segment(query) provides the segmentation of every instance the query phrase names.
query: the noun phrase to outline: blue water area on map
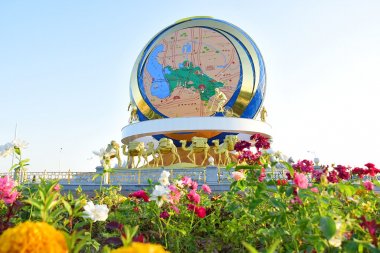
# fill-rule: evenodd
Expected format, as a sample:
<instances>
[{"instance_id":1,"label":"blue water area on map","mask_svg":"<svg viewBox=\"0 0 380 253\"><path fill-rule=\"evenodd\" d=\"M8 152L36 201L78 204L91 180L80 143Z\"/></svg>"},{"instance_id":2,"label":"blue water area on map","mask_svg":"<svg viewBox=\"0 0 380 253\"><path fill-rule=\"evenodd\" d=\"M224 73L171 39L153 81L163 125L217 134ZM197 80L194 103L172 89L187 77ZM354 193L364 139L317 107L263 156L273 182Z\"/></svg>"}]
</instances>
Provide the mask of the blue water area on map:
<instances>
[{"instance_id":1,"label":"blue water area on map","mask_svg":"<svg viewBox=\"0 0 380 253\"><path fill-rule=\"evenodd\" d=\"M185 44L182 48L182 53L185 54L186 54L186 59L188 59L188 55L192 50L192 44L189 42Z\"/></svg>"},{"instance_id":2,"label":"blue water area on map","mask_svg":"<svg viewBox=\"0 0 380 253\"><path fill-rule=\"evenodd\" d=\"M165 78L164 76L165 72L165 71L169 71L160 64L157 59L158 58L158 54L164 51L164 46L165 45L161 44L154 48L154 49L151 53L147 62L146 68L152 78L152 81L150 89L152 95L157 97L161 99L163 99L169 96L170 94L170 89L169 84Z\"/></svg>"}]
</instances>

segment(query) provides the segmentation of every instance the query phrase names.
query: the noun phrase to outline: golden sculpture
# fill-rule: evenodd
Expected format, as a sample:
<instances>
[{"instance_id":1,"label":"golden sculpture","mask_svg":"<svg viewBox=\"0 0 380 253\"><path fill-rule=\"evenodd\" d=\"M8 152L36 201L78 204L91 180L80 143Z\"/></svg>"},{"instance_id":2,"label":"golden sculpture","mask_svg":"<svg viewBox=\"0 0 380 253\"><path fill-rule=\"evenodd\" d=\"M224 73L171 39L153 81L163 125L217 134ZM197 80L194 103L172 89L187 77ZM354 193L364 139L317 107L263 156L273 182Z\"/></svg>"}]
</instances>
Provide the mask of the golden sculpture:
<instances>
[{"instance_id":1,"label":"golden sculpture","mask_svg":"<svg viewBox=\"0 0 380 253\"><path fill-rule=\"evenodd\" d=\"M237 143L238 139L236 135L226 135L223 144L219 145L219 140L215 140L211 141L214 143L214 151L217 155L218 153L218 167L221 163L222 159L222 154L224 157L224 163L221 164L224 165L231 163L231 158L229 152L229 151L233 151L236 143Z\"/></svg>"},{"instance_id":2,"label":"golden sculpture","mask_svg":"<svg viewBox=\"0 0 380 253\"><path fill-rule=\"evenodd\" d=\"M188 147L186 147L187 140L182 140L180 141L182 145L182 149L186 151L190 151L187 156L192 162L194 164L196 164L195 154L198 153L202 153L204 154L204 158L201 164L203 166L204 163L208 157L210 147L207 142L208 140L207 138L199 137L192 137L192 144ZM193 158L192 160L191 156L192 154Z\"/></svg>"},{"instance_id":3,"label":"golden sculpture","mask_svg":"<svg viewBox=\"0 0 380 253\"><path fill-rule=\"evenodd\" d=\"M260 117L262 122L266 122L267 112L266 108L264 107L263 106L260 112Z\"/></svg>"},{"instance_id":4,"label":"golden sculpture","mask_svg":"<svg viewBox=\"0 0 380 253\"><path fill-rule=\"evenodd\" d=\"M161 165L164 166L162 154L169 154L171 153L173 157L171 165L175 163L177 157L178 162L181 163L180 157L177 150L177 147L174 145L173 140L166 138L161 138L159 141L158 147L157 147L156 151L159 156L159 158L161 161Z\"/></svg>"},{"instance_id":5,"label":"golden sculpture","mask_svg":"<svg viewBox=\"0 0 380 253\"><path fill-rule=\"evenodd\" d=\"M153 159L153 167L157 167L158 165L158 157L156 157L157 152L155 148L154 149L154 144L153 142L149 142L148 141L146 150L144 150L144 152L143 156L144 156L147 158L145 158L147 162L146 166L150 165L149 164L147 157L149 157L147 156L152 155Z\"/></svg>"},{"instance_id":6,"label":"golden sculpture","mask_svg":"<svg viewBox=\"0 0 380 253\"><path fill-rule=\"evenodd\" d=\"M105 153L109 155L108 156L107 159L104 159L109 166L110 164L110 160L114 158L116 158L118 162L118 167L121 167L122 165L122 163L120 155L120 146L116 141L112 140L110 144L108 144L107 149L106 147Z\"/></svg>"},{"instance_id":7,"label":"golden sculpture","mask_svg":"<svg viewBox=\"0 0 380 253\"><path fill-rule=\"evenodd\" d=\"M222 92L221 92L219 88L215 88L215 95L213 97L213 101L211 105L209 106L209 110L212 111L213 111L214 103L217 102L217 107L215 111L216 112L224 112L224 104L226 103L227 99L226 95Z\"/></svg>"},{"instance_id":8,"label":"golden sculpture","mask_svg":"<svg viewBox=\"0 0 380 253\"><path fill-rule=\"evenodd\" d=\"M122 145L122 148L123 154L127 156L127 167L130 163L132 168L137 168L141 160L141 158L142 156L146 163L148 163L146 156L144 158L144 150L145 152L144 142L140 142L132 141L133 142L129 142L128 145ZM137 156L138 158L137 164L135 164L135 160L134 157ZM126 147L128 146L128 151L126 151Z\"/></svg>"},{"instance_id":9,"label":"golden sculpture","mask_svg":"<svg viewBox=\"0 0 380 253\"><path fill-rule=\"evenodd\" d=\"M139 120L138 117L137 113L137 109L136 105L131 102L130 103L128 107L128 111L132 110L131 111L130 113L129 122L130 124Z\"/></svg>"}]
</instances>

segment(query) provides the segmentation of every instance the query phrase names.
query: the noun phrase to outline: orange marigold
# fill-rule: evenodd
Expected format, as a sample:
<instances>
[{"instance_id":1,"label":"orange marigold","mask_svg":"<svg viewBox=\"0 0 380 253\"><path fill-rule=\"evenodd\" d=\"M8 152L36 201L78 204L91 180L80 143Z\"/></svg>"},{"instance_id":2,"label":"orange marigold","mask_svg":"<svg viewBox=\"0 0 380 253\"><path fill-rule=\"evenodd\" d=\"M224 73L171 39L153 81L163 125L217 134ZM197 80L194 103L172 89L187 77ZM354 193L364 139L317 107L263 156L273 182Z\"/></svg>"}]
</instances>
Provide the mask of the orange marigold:
<instances>
[{"instance_id":1,"label":"orange marigold","mask_svg":"<svg viewBox=\"0 0 380 253\"><path fill-rule=\"evenodd\" d=\"M21 252L26 253L67 253L68 251L67 245L63 233L57 230L52 226L46 223L42 222L35 222L28 221L18 224L16 227L7 229L0 237L0 253L17 253Z\"/></svg>"},{"instance_id":2,"label":"orange marigold","mask_svg":"<svg viewBox=\"0 0 380 253\"><path fill-rule=\"evenodd\" d=\"M167 250L166 252L162 245L157 244L143 243L138 242L134 242L128 247L124 247L116 249L111 251L111 253L169 253Z\"/></svg>"}]
</instances>

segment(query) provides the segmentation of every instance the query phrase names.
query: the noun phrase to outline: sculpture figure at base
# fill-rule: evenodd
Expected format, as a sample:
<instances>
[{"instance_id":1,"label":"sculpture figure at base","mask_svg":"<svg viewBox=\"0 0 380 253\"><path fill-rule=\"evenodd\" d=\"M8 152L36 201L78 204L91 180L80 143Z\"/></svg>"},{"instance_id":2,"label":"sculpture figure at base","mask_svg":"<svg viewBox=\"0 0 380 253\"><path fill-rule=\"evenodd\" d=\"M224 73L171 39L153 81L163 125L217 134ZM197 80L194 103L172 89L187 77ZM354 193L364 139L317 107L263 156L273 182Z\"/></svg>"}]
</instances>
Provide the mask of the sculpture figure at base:
<instances>
[{"instance_id":1,"label":"sculpture figure at base","mask_svg":"<svg viewBox=\"0 0 380 253\"><path fill-rule=\"evenodd\" d=\"M157 147L156 151L159 156L159 158L161 161L161 165L164 166L162 154L172 154L173 160L172 158L172 162L170 165L174 164L175 163L177 157L178 162L181 163L181 160L176 147L171 139L165 138L161 138L159 141L158 147Z\"/></svg>"},{"instance_id":2,"label":"sculpture figure at base","mask_svg":"<svg viewBox=\"0 0 380 253\"><path fill-rule=\"evenodd\" d=\"M144 150L144 152L143 156L145 156L146 157L146 161L148 161L147 157L149 156L152 155L153 159L153 163L152 167L157 167L158 165L158 161L157 152L155 148L154 149L154 144L153 142L149 142L148 141L146 150ZM147 162L146 166L149 166L149 162Z\"/></svg>"},{"instance_id":3,"label":"sculpture figure at base","mask_svg":"<svg viewBox=\"0 0 380 253\"><path fill-rule=\"evenodd\" d=\"M144 146L144 142L137 142L133 141L128 143L128 145L127 145L122 145L122 148L123 154L127 156L127 163L128 165L131 164L131 168L137 168L141 160L141 158L142 156L146 163L148 163L146 156L144 156L145 147ZM135 159L133 158L137 156L138 158L137 164L135 164ZM127 152L126 148L128 146L128 150Z\"/></svg>"},{"instance_id":4,"label":"sculpture figure at base","mask_svg":"<svg viewBox=\"0 0 380 253\"><path fill-rule=\"evenodd\" d=\"M229 152L234 150L235 146L236 142L237 144L238 139L236 135L227 135L224 140L223 144L219 145L219 140L215 140L211 141L214 143L214 151L217 155L218 153L218 166L221 164L222 160L222 154L224 157L224 163L222 163L222 165L226 165L230 163L231 163L231 158Z\"/></svg>"},{"instance_id":5,"label":"sculpture figure at base","mask_svg":"<svg viewBox=\"0 0 380 253\"><path fill-rule=\"evenodd\" d=\"M263 106L260 112L260 118L262 122L266 122L267 112L266 108L264 107Z\"/></svg>"},{"instance_id":6,"label":"sculpture figure at base","mask_svg":"<svg viewBox=\"0 0 380 253\"><path fill-rule=\"evenodd\" d=\"M105 151L108 154L110 154L108 158L109 160L109 164L111 159L116 158L118 162L118 167L121 167L122 165L122 163L120 155L120 146L116 141L112 140L110 144L109 143Z\"/></svg>"},{"instance_id":7,"label":"sculpture figure at base","mask_svg":"<svg viewBox=\"0 0 380 253\"><path fill-rule=\"evenodd\" d=\"M131 102L130 103L128 107L128 111L132 111L130 113L129 121L128 119L129 124L133 123L134 122L139 121L137 112L137 108L136 105Z\"/></svg>"},{"instance_id":8,"label":"sculpture figure at base","mask_svg":"<svg viewBox=\"0 0 380 253\"><path fill-rule=\"evenodd\" d=\"M190 151L187 156L189 159L193 164L198 164L196 163L195 154L198 153L202 153L204 154L204 158L201 164L203 167L204 162L205 162L209 155L209 151L210 147L207 142L208 140L207 138L199 137L192 137L192 144L188 147L186 147L187 140L182 140L180 141L182 145L182 149L186 151ZM190 157L193 156L193 158Z\"/></svg>"}]
</instances>

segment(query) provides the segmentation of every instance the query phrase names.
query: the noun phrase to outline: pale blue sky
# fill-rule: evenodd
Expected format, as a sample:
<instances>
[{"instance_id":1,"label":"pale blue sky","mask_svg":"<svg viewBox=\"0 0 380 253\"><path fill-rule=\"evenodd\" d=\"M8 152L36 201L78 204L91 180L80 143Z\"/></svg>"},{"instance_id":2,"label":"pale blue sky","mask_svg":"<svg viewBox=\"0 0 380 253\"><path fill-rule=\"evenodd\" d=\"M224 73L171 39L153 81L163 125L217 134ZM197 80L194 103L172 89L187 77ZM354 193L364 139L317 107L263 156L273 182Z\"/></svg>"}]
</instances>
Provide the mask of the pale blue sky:
<instances>
[{"instance_id":1,"label":"pale blue sky","mask_svg":"<svg viewBox=\"0 0 380 253\"><path fill-rule=\"evenodd\" d=\"M61 170L90 171L99 163L96 158L89 160L93 150L98 150L113 139L121 141L121 129L127 122L128 116L127 109L129 100L128 87L132 67L138 54L151 37L165 27L184 17L206 15L225 20L242 28L252 37L261 50L267 68L267 96L265 102L269 115L268 120L273 127L275 147L297 158L313 156L306 151L314 151L322 162L361 165L372 161L380 167L380 117L378 100L380 88L380 1L177 1L0 1L0 92L1 96L0 133L0 145L12 140L16 122L18 126L18 136L31 144L24 154L31 159L30 171L59 170L59 160ZM10 159L0 159L0 172L7 171L10 166Z\"/></svg>"}]
</instances>

